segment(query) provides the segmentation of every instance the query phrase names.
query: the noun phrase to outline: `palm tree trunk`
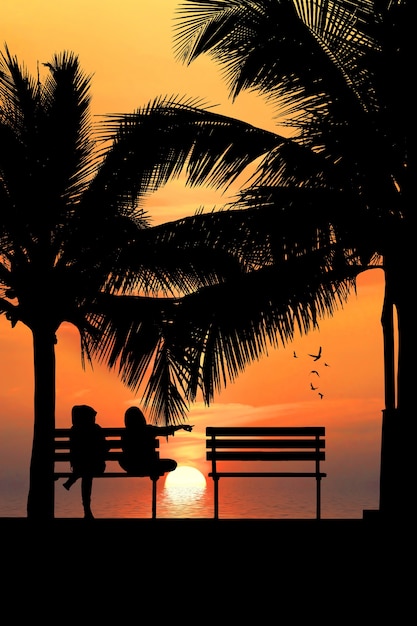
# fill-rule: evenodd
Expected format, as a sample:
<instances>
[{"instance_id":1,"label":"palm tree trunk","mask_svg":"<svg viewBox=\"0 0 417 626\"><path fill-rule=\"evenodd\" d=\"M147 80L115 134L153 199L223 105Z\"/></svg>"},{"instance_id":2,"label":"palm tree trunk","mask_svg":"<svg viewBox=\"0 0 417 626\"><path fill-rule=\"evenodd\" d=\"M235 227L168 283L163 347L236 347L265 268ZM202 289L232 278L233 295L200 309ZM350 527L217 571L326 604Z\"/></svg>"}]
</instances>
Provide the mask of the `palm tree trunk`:
<instances>
[{"instance_id":1,"label":"palm tree trunk","mask_svg":"<svg viewBox=\"0 0 417 626\"><path fill-rule=\"evenodd\" d=\"M27 504L27 514L28 518L41 521L53 519L54 515L54 439L55 417L55 375L56 371L55 354L55 346L56 340L55 331L45 328L32 329L33 337L34 363L34 429L32 451L30 467L30 480Z\"/></svg>"},{"instance_id":2,"label":"palm tree trunk","mask_svg":"<svg viewBox=\"0 0 417 626\"><path fill-rule=\"evenodd\" d=\"M390 291L388 278L386 274L384 301L381 321L383 333L384 383L385 407L382 413L382 428L380 468L380 501L379 506L381 512L385 512L389 509L393 494L395 487L392 482L393 477L391 467L393 461L390 443L392 438L392 432L395 428L396 407L395 396L394 333L394 305Z\"/></svg>"},{"instance_id":3,"label":"palm tree trunk","mask_svg":"<svg viewBox=\"0 0 417 626\"><path fill-rule=\"evenodd\" d=\"M386 277L384 300L381 321L383 333L383 347L384 369L384 383L385 405L385 410L391 411L395 408L396 404L395 365L394 332L394 304Z\"/></svg>"},{"instance_id":4,"label":"palm tree trunk","mask_svg":"<svg viewBox=\"0 0 417 626\"><path fill-rule=\"evenodd\" d=\"M417 348L417 330L415 312L415 301L414 290L409 278L409 269L413 264L409 262L402 266L408 269L401 273L397 273L397 291L396 304L398 324L398 345L397 406L395 418L395 433L392 433L392 446L396 446L396 453L394 473L396 498L392 508L394 514L401 514L402 518L409 516L415 489L416 456L415 452L416 430L416 386L415 363Z\"/></svg>"},{"instance_id":5,"label":"palm tree trunk","mask_svg":"<svg viewBox=\"0 0 417 626\"><path fill-rule=\"evenodd\" d=\"M380 490L380 512L386 517L392 518L402 516L415 489L415 481L412 476L415 471L414 437L415 429L415 406L416 384L413 363L417 346L417 337L414 308L414 295L406 281L408 274L399 271L397 266L395 273L391 271L386 272L386 291L382 321L384 337L385 407L383 412L381 448ZM398 350L397 355L397 382L395 394L394 323L394 307L397 313ZM409 263L402 267L410 267Z\"/></svg>"}]
</instances>

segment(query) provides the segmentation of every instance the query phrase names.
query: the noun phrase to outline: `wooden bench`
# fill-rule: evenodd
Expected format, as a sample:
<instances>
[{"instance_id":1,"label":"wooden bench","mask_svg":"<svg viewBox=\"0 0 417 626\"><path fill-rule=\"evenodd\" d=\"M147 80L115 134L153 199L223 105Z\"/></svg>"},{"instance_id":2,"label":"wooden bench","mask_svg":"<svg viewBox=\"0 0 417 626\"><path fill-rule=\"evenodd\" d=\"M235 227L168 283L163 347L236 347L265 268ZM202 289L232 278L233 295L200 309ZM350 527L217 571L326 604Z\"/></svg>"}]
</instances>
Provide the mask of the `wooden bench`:
<instances>
[{"instance_id":1,"label":"wooden bench","mask_svg":"<svg viewBox=\"0 0 417 626\"><path fill-rule=\"evenodd\" d=\"M55 450L54 457L55 467L54 476L55 480L72 476L72 473L69 468L70 454L70 428L55 428ZM109 428L103 427L102 430L108 444L109 449L106 457L106 461L118 461L121 457L122 450L121 445L121 436L125 429L124 427ZM157 482L160 476L164 476L165 471L156 476L130 474L120 468L120 471L107 471L94 478L121 478L144 477L149 477L152 482L152 518L156 518L157 486ZM155 437L155 449L159 449L159 440ZM61 468L56 468L58 463ZM62 467L65 463L66 469Z\"/></svg>"},{"instance_id":2,"label":"wooden bench","mask_svg":"<svg viewBox=\"0 0 417 626\"><path fill-rule=\"evenodd\" d=\"M214 518L219 519L219 479L235 477L276 478L310 477L316 479L316 518L320 520L321 510L321 479L327 475L320 470L320 462L325 460L325 427L206 427L206 459L211 461L212 467L209 476L213 478L214 484ZM275 471L276 462L298 462L298 468L290 471ZM256 462L269 462L274 469L265 468L266 471L260 470ZM236 462L235 469L225 471L223 462ZM247 470L241 470L242 464L246 465L250 462ZM309 471L305 470L305 465L313 466Z\"/></svg>"}]
</instances>

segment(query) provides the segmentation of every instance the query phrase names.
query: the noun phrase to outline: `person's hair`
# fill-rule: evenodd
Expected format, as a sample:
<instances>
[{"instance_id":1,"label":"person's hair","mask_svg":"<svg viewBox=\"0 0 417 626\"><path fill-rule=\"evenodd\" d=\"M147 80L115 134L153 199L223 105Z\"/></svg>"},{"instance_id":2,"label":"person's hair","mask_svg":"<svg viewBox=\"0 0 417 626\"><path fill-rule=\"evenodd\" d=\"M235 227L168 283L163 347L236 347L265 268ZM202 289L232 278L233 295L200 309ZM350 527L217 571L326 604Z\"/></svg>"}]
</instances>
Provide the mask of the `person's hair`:
<instances>
[{"instance_id":1,"label":"person's hair","mask_svg":"<svg viewBox=\"0 0 417 626\"><path fill-rule=\"evenodd\" d=\"M125 413L124 420L126 427L145 426L146 424L146 419L143 413L139 407L133 406L127 409Z\"/></svg>"},{"instance_id":2,"label":"person's hair","mask_svg":"<svg viewBox=\"0 0 417 626\"><path fill-rule=\"evenodd\" d=\"M72 408L72 425L79 425L80 423L87 424L85 423L94 424L95 422L95 418L97 414L94 408L88 405L74 405Z\"/></svg>"}]
</instances>

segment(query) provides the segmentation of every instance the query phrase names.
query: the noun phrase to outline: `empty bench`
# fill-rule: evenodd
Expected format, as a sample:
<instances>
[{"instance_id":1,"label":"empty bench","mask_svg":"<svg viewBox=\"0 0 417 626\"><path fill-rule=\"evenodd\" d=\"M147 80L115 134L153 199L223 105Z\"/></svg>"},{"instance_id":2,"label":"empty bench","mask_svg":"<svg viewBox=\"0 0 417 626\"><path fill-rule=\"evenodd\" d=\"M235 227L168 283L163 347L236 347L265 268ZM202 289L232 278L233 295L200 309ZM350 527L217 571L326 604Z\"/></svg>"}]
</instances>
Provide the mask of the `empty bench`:
<instances>
[{"instance_id":1,"label":"empty bench","mask_svg":"<svg viewBox=\"0 0 417 626\"><path fill-rule=\"evenodd\" d=\"M72 476L72 473L69 468L70 456L70 428L55 428L55 444L54 461L55 465L54 476L55 480ZM106 461L114 461L118 462L121 457L122 450L121 443L121 436L125 429L124 427L108 428L102 426L102 430L108 444L108 451L106 457ZM106 471L94 478L121 478L144 477L149 477L152 482L152 518L156 518L157 488L157 482L159 478L165 474L163 472L156 476L147 474L130 474L126 472L120 467L120 471L107 471L106 467ZM155 437L155 449L159 449L159 440Z\"/></svg>"},{"instance_id":2,"label":"empty bench","mask_svg":"<svg viewBox=\"0 0 417 626\"><path fill-rule=\"evenodd\" d=\"M214 518L219 519L219 478L245 477L264 478L270 477L275 478L314 478L316 482L316 518L320 520L321 512L321 479L327 476L321 471L320 463L325 460L325 427L206 427L206 459L211 462L211 471L209 475L214 480ZM276 468L278 462L283 467L284 462L292 468L279 471ZM259 468L258 462L269 462L270 466L264 470ZM236 462L233 466L229 465L229 469L224 469L229 462ZM298 462L298 467L290 465L294 462ZM244 465L248 469L241 469Z\"/></svg>"}]
</instances>

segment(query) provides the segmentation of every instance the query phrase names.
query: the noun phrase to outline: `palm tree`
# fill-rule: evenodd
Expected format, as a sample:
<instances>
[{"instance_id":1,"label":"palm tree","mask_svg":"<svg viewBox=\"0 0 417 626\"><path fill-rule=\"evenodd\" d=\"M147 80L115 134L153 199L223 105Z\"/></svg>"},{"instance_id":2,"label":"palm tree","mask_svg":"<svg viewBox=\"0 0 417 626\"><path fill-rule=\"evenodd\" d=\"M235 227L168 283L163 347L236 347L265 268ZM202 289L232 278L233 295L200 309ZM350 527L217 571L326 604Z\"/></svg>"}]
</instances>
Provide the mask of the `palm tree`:
<instances>
[{"instance_id":1,"label":"palm tree","mask_svg":"<svg viewBox=\"0 0 417 626\"><path fill-rule=\"evenodd\" d=\"M285 271L286 262L293 266L289 274L297 282L298 294L317 287L319 317L332 309L326 306L326 297L333 298L335 285L346 287L346 297L358 273L372 267L382 267L385 273L385 298L382 314L385 367L385 407L383 411L381 455L380 511L387 515L396 513L403 504L401 494L413 492L412 439L404 434L412 431L414 403L413 357L417 346L410 278L415 263L413 194L416 171L415 146L412 136L410 61L412 57L412 2L407 0L184 0L180 5L175 33L178 59L188 63L206 53L221 65L233 99L244 89L255 91L277 105L277 123L292 130L291 139L280 137L234 205L233 219L237 219L241 250L248 254L252 244L260 269ZM314 285L310 273L302 274L296 264L321 254L328 259ZM201 160L207 168L212 147L208 147ZM269 252L262 260L258 253L264 245ZM394 350L394 334L398 334L398 352ZM303 310L302 300L297 302L299 312Z\"/></svg>"},{"instance_id":2,"label":"palm tree","mask_svg":"<svg viewBox=\"0 0 417 626\"><path fill-rule=\"evenodd\" d=\"M63 321L71 322L79 331L83 361L97 357L116 369L124 382L136 392L147 381L145 402L152 403L153 419L169 423L182 422L187 414L192 363L180 349L176 360L174 322L178 319L184 332L194 333L187 320L205 293L242 274L239 259L225 249L208 247L204 229L183 228L183 236L171 237L172 225L159 226L154 234L144 206L147 195L179 173L178 166L186 153L192 179L194 161L199 161L201 146L207 143L209 134L217 140L220 155L224 156L245 138L246 147L240 151L236 171L273 146L275 138L270 134L242 124L223 132L231 123L181 102L170 103L172 124L161 126L158 100L134 114L109 117L94 127L89 118L90 78L82 73L77 56L70 52L55 55L46 66L44 82L31 76L6 47L0 58L0 313L5 315L13 327L20 322L29 328L33 337L34 379L34 429L27 512L31 519L53 518L53 433L55 422L55 354L56 332ZM206 168L205 174L222 175L222 161L217 159L218 165ZM188 116L188 140L184 133L185 125L178 121ZM234 178L228 170L225 181Z\"/></svg>"}]
</instances>

